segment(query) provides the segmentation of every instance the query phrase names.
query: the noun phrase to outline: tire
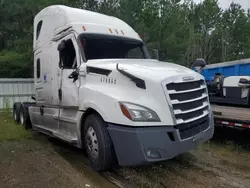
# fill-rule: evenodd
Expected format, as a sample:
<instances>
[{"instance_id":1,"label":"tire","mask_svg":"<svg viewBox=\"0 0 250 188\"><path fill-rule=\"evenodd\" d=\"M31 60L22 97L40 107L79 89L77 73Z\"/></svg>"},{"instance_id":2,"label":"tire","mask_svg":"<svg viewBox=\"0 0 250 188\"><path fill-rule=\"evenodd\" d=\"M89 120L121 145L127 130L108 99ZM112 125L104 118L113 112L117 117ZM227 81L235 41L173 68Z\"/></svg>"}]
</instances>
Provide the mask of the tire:
<instances>
[{"instance_id":1,"label":"tire","mask_svg":"<svg viewBox=\"0 0 250 188\"><path fill-rule=\"evenodd\" d=\"M21 106L20 111L20 124L23 125L24 125L24 110L23 106Z\"/></svg>"},{"instance_id":2,"label":"tire","mask_svg":"<svg viewBox=\"0 0 250 188\"><path fill-rule=\"evenodd\" d=\"M88 157L89 160L93 169L97 171L103 171L109 169L115 165L116 163L116 159L112 142L109 135L108 131L107 131L105 123L100 116L95 114L90 114L86 119L84 123L83 141Z\"/></svg>"},{"instance_id":3,"label":"tire","mask_svg":"<svg viewBox=\"0 0 250 188\"><path fill-rule=\"evenodd\" d=\"M20 124L20 113L21 103L14 103L13 108L13 118L15 123Z\"/></svg>"},{"instance_id":4,"label":"tire","mask_svg":"<svg viewBox=\"0 0 250 188\"><path fill-rule=\"evenodd\" d=\"M24 107L26 106L22 105L20 109L20 124L21 124L23 125L25 130L31 129L32 128L32 124L31 123L29 114L28 110L29 109Z\"/></svg>"}]
</instances>

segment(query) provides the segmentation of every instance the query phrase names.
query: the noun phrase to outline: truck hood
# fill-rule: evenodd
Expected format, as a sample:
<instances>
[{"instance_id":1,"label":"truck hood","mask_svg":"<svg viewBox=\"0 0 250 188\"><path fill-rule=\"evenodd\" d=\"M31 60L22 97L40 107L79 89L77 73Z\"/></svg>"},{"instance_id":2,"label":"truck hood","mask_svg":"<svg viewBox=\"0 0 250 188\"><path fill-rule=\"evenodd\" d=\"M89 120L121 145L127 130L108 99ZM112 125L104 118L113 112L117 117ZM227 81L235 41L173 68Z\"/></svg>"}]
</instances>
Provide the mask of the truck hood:
<instances>
[{"instance_id":1,"label":"truck hood","mask_svg":"<svg viewBox=\"0 0 250 188\"><path fill-rule=\"evenodd\" d=\"M126 71L133 75L143 79L149 79L157 81L161 81L170 77L184 75L195 75L199 74L197 73L192 70L182 66L172 63L165 62L161 62L156 60L148 59L106 59L104 60L90 60L87 62L87 66L106 69L114 71L117 71L116 67L118 63L118 68Z\"/></svg>"}]
</instances>

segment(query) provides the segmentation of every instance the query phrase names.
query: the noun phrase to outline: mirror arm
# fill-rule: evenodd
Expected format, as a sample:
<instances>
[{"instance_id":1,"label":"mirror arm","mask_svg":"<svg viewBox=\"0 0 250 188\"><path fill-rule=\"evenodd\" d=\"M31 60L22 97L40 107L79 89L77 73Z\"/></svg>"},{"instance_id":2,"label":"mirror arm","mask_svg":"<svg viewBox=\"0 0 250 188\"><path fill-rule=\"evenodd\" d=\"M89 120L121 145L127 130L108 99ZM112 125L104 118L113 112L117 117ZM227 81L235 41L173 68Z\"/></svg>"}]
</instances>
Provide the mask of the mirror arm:
<instances>
[{"instance_id":1,"label":"mirror arm","mask_svg":"<svg viewBox=\"0 0 250 188\"><path fill-rule=\"evenodd\" d=\"M60 53L59 57L59 61L58 65L60 69L64 66L62 66L62 60L60 52L59 55Z\"/></svg>"}]
</instances>

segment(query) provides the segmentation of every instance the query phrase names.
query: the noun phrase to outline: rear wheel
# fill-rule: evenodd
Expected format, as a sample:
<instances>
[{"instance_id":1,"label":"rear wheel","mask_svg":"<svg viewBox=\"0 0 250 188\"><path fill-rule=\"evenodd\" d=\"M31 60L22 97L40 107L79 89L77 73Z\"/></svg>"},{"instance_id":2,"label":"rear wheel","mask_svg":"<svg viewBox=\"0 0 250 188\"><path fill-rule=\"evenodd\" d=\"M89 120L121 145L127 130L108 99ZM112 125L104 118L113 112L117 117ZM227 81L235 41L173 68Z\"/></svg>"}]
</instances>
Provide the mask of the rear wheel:
<instances>
[{"instance_id":1,"label":"rear wheel","mask_svg":"<svg viewBox=\"0 0 250 188\"><path fill-rule=\"evenodd\" d=\"M19 124L20 122L20 111L21 103L14 103L13 108L13 118L15 122L15 123Z\"/></svg>"},{"instance_id":2,"label":"rear wheel","mask_svg":"<svg viewBox=\"0 0 250 188\"><path fill-rule=\"evenodd\" d=\"M25 108L24 106L21 106L20 111L20 122L24 127L26 130L30 129L32 128L32 124L31 123L29 114L28 109L28 107Z\"/></svg>"},{"instance_id":3,"label":"rear wheel","mask_svg":"<svg viewBox=\"0 0 250 188\"><path fill-rule=\"evenodd\" d=\"M25 120L24 115L24 111L23 107L21 107L20 112L20 124L23 125L24 125L24 118Z\"/></svg>"},{"instance_id":4,"label":"rear wheel","mask_svg":"<svg viewBox=\"0 0 250 188\"><path fill-rule=\"evenodd\" d=\"M84 128L83 139L87 153L90 162L94 170L101 171L111 168L116 162L115 154L114 152L113 145L108 132L106 128L105 122L103 121L101 117L95 114L92 114L87 117L84 123Z\"/></svg>"},{"instance_id":5,"label":"rear wheel","mask_svg":"<svg viewBox=\"0 0 250 188\"><path fill-rule=\"evenodd\" d=\"M15 108L13 110L13 118L16 123L17 121L17 112Z\"/></svg>"}]
</instances>

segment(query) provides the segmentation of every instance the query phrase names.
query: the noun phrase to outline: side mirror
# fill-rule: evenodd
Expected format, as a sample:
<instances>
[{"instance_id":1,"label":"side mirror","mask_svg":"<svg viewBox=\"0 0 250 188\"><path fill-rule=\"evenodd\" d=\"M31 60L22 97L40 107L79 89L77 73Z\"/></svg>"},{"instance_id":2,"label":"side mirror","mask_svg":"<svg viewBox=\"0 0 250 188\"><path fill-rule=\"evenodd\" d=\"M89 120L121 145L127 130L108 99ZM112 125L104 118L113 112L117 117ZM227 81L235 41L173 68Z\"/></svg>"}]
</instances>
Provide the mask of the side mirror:
<instances>
[{"instance_id":1,"label":"side mirror","mask_svg":"<svg viewBox=\"0 0 250 188\"><path fill-rule=\"evenodd\" d=\"M193 65L192 67L197 67L204 68L206 65L206 63L204 59L200 58L196 59L196 60Z\"/></svg>"},{"instance_id":2,"label":"side mirror","mask_svg":"<svg viewBox=\"0 0 250 188\"><path fill-rule=\"evenodd\" d=\"M69 79L73 79L73 83L74 82L78 79L79 73L79 71L77 70L75 71L73 71L68 77Z\"/></svg>"},{"instance_id":3,"label":"side mirror","mask_svg":"<svg viewBox=\"0 0 250 188\"><path fill-rule=\"evenodd\" d=\"M159 60L159 54L158 49L153 49L152 58L152 59L156 59Z\"/></svg>"},{"instance_id":4,"label":"side mirror","mask_svg":"<svg viewBox=\"0 0 250 188\"><path fill-rule=\"evenodd\" d=\"M57 50L60 52L61 51L65 48L65 41L62 41L58 46Z\"/></svg>"}]
</instances>

